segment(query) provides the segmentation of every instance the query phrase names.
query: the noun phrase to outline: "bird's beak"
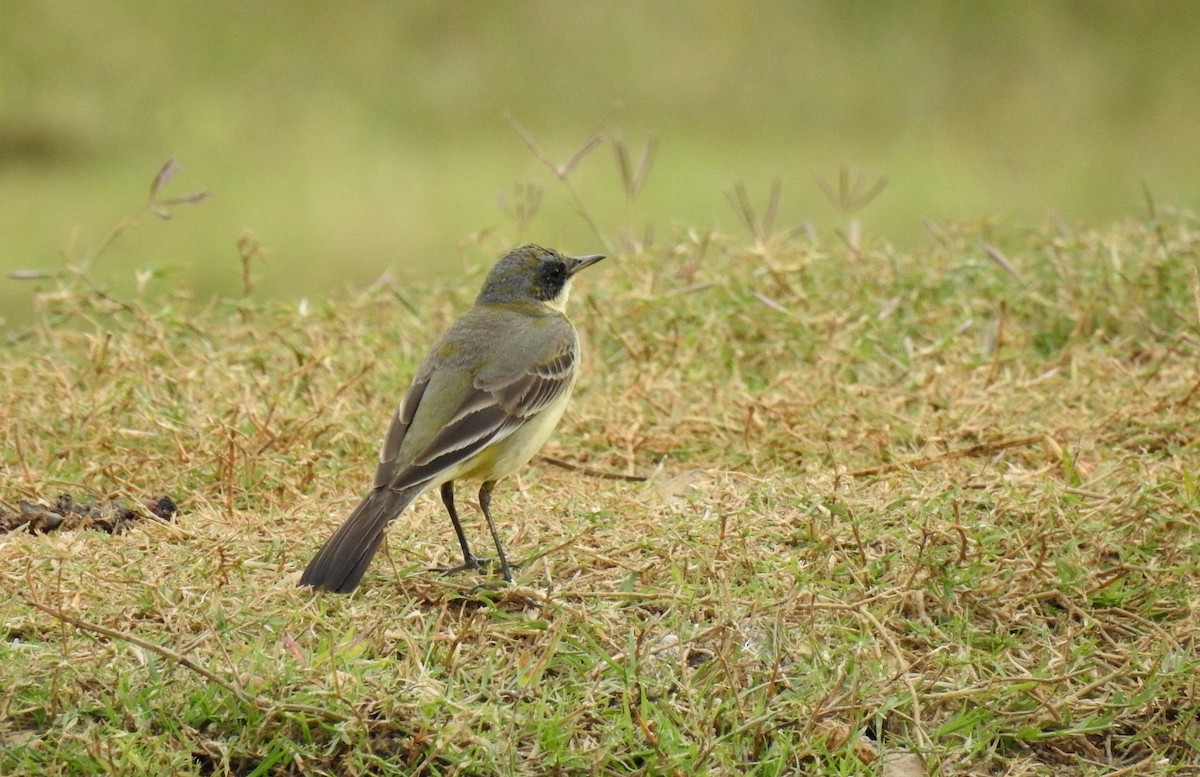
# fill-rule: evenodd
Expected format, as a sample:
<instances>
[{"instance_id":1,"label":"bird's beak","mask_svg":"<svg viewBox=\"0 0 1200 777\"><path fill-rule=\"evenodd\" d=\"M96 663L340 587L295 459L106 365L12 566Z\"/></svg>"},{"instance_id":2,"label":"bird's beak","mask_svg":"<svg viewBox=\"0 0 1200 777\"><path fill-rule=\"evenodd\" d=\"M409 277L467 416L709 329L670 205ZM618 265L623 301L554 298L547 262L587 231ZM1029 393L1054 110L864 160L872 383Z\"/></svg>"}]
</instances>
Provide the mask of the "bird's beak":
<instances>
[{"instance_id":1,"label":"bird's beak","mask_svg":"<svg viewBox=\"0 0 1200 777\"><path fill-rule=\"evenodd\" d=\"M606 257L603 255L588 255L579 257L572 257L575 263L569 272L572 276L587 267L600 261Z\"/></svg>"}]
</instances>

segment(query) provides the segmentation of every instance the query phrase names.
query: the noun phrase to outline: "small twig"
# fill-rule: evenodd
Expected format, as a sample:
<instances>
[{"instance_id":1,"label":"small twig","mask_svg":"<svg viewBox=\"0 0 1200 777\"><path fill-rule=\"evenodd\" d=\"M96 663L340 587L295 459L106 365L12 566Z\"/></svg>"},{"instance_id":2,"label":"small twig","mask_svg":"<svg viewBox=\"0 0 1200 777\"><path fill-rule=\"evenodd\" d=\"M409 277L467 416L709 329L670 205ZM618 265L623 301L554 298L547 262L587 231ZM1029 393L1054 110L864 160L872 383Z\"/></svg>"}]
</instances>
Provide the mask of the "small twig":
<instances>
[{"instance_id":1,"label":"small twig","mask_svg":"<svg viewBox=\"0 0 1200 777\"><path fill-rule=\"evenodd\" d=\"M164 220L170 220L171 214L167 208L171 206L186 204L193 204L201 202L208 198L212 193L208 190L202 190L178 197L159 199L159 193L182 167L174 158L170 158L162 165L151 186L147 206L147 210L157 217Z\"/></svg>"},{"instance_id":2,"label":"small twig","mask_svg":"<svg viewBox=\"0 0 1200 777\"><path fill-rule=\"evenodd\" d=\"M540 146L535 139L524 127L519 124L511 113L505 112L504 116L515 132L539 161L546 165L566 189L571 198L576 209L608 251L612 250L609 242L605 237L595 219L571 183L570 176L581 161L597 147L603 143L602 132L615 108L604 115L596 129L585 140L566 162L556 163Z\"/></svg>"},{"instance_id":3,"label":"small twig","mask_svg":"<svg viewBox=\"0 0 1200 777\"><path fill-rule=\"evenodd\" d=\"M762 216L758 216L751 202L744 183L739 181L735 183L733 191L726 194L727 198L734 211L760 247L766 245L770 237L779 208L781 197L782 180L777 177L772 179L770 194Z\"/></svg>"},{"instance_id":4,"label":"small twig","mask_svg":"<svg viewBox=\"0 0 1200 777\"><path fill-rule=\"evenodd\" d=\"M1115 771L1106 772L1107 777L1126 777L1129 775L1144 774L1149 773L1148 768L1160 758L1159 754L1153 752L1149 755L1140 761ZM1108 763L1103 765L1107 767Z\"/></svg>"},{"instance_id":5,"label":"small twig","mask_svg":"<svg viewBox=\"0 0 1200 777\"><path fill-rule=\"evenodd\" d=\"M548 464L572 471L576 471L592 477L629 482L647 482L649 478L644 476L602 471L571 463L545 455L542 455L538 458Z\"/></svg>"},{"instance_id":6,"label":"small twig","mask_svg":"<svg viewBox=\"0 0 1200 777\"><path fill-rule=\"evenodd\" d=\"M657 148L657 141L653 138L649 139L635 168L627 146L621 138L613 137L610 141L616 156L618 169L627 198L631 200L635 197L644 185L649 173Z\"/></svg>"},{"instance_id":7,"label":"small twig","mask_svg":"<svg viewBox=\"0 0 1200 777\"><path fill-rule=\"evenodd\" d=\"M587 527L582 531L569 537L555 545L537 552L527 557L520 562L520 566L525 567L547 556L555 553L575 543L582 538L591 534L595 531L595 527Z\"/></svg>"},{"instance_id":8,"label":"small twig","mask_svg":"<svg viewBox=\"0 0 1200 777\"><path fill-rule=\"evenodd\" d=\"M850 168L843 166L839 169L838 185L836 192L830 182L820 174L814 174L817 185L830 202L844 215L850 215L873 201L886 188L888 181L887 176L881 176L868 186L868 177L864 171L859 171L851 182Z\"/></svg>"},{"instance_id":9,"label":"small twig","mask_svg":"<svg viewBox=\"0 0 1200 777\"><path fill-rule=\"evenodd\" d=\"M273 710L307 715L337 722L351 721L354 717L312 705L290 703L276 704L263 697L252 697L242 689L182 654L134 635L83 620L39 601L27 595L26 600L30 605L64 623L88 632L131 644L154 653L192 671L229 692L241 703L267 713Z\"/></svg>"},{"instance_id":10,"label":"small twig","mask_svg":"<svg viewBox=\"0 0 1200 777\"><path fill-rule=\"evenodd\" d=\"M1017 281L1020 285L1024 286L1025 284L1016 268L1000 249L993 245L982 241L980 245L985 255Z\"/></svg>"},{"instance_id":11,"label":"small twig","mask_svg":"<svg viewBox=\"0 0 1200 777\"><path fill-rule=\"evenodd\" d=\"M950 451L940 454L853 471L847 474L851 477L865 477L903 469L911 469L921 468L930 464L942 461L979 455L1015 447L1021 447L1035 444L1046 439L1044 434L974 445L968 448Z\"/></svg>"},{"instance_id":12,"label":"small twig","mask_svg":"<svg viewBox=\"0 0 1200 777\"><path fill-rule=\"evenodd\" d=\"M790 315L791 311L780 303L763 294L755 291L752 296L758 301L769 308L777 312Z\"/></svg>"},{"instance_id":13,"label":"small twig","mask_svg":"<svg viewBox=\"0 0 1200 777\"><path fill-rule=\"evenodd\" d=\"M515 225L519 236L524 234L536 216L539 211L545 189L534 181L522 183L514 183L512 200L503 193L497 193L497 200L501 209Z\"/></svg>"},{"instance_id":14,"label":"small twig","mask_svg":"<svg viewBox=\"0 0 1200 777\"><path fill-rule=\"evenodd\" d=\"M667 291L662 294L663 297L671 297L697 293L720 285L712 281L703 281L694 283L688 286Z\"/></svg>"},{"instance_id":15,"label":"small twig","mask_svg":"<svg viewBox=\"0 0 1200 777\"><path fill-rule=\"evenodd\" d=\"M268 252L252 231L248 229L244 229L237 239L236 245L241 263L242 296L249 297L253 293L255 286L255 280L252 273L252 267L257 262L266 260Z\"/></svg>"},{"instance_id":16,"label":"small twig","mask_svg":"<svg viewBox=\"0 0 1200 777\"><path fill-rule=\"evenodd\" d=\"M184 667L200 675L209 681L225 689L243 703L252 706L257 706L254 700L243 690L205 668L186 656L136 636L83 620L45 604L30 597L26 597L30 605L63 622L85 631L106 636L112 639L132 644L155 653Z\"/></svg>"}]
</instances>

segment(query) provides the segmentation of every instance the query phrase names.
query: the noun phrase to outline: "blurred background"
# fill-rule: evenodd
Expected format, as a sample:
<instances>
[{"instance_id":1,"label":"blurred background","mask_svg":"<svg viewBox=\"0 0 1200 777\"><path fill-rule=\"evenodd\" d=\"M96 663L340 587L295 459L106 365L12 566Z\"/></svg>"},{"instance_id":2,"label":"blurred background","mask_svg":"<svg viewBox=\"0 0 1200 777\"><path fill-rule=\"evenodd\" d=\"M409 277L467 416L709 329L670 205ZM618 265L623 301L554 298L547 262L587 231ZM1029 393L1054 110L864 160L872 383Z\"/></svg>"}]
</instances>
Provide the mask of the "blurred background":
<instances>
[{"instance_id":1,"label":"blurred background","mask_svg":"<svg viewBox=\"0 0 1200 777\"><path fill-rule=\"evenodd\" d=\"M256 266L257 294L288 298L318 297L370 283L383 272L422 278L486 260L510 242L526 239L581 253L602 251L624 231L743 230L726 196L739 181L761 206L775 177L782 183L781 230L805 223L830 231L847 223L814 178L836 182L840 167L888 178L887 190L856 213L866 234L902 247L930 240L922 219L1038 226L1050 212L1069 223L1148 215L1144 188L1160 203L1194 210L1200 197L1200 2L692 2L352 3L123 0L105 3L47 0L0 5L0 315L10 326L29 318L31 293L47 282L11 279L13 270L61 270L64 253L79 260L98 248L121 219L144 207L151 180L167 157L183 165L162 196L212 189L207 202L174 208L170 223L143 214L96 263L92 273L116 289L133 289L138 270L150 291L184 288L200 295L241 293L238 239L248 231L268 253ZM506 111L558 162L566 161L599 126L604 143L581 160L565 187L530 150L506 118ZM658 145L652 168L638 196L627 198L615 160L613 139L624 141L635 158L652 139ZM532 187L544 189L539 211L527 226L510 214ZM597 229L581 215L572 197L584 203Z\"/></svg>"}]
</instances>

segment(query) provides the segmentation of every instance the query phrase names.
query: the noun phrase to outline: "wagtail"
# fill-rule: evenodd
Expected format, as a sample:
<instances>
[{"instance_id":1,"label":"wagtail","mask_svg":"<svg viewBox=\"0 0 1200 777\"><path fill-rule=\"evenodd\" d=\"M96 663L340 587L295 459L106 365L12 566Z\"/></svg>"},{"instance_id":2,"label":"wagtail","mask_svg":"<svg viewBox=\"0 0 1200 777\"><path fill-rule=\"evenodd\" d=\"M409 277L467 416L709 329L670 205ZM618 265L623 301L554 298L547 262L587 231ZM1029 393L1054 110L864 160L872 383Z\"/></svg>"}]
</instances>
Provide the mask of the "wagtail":
<instances>
[{"instance_id":1,"label":"wagtail","mask_svg":"<svg viewBox=\"0 0 1200 777\"><path fill-rule=\"evenodd\" d=\"M482 481L478 500L494 542L503 579L512 582L512 573L489 508L494 484L524 466L546 442L565 410L578 374L581 351L577 332L564 313L574 275L605 257L598 255L571 257L533 245L522 245L501 258L487 276L473 307L450 327L433 346L396 411L383 444L373 488L306 567L299 584L344 594L356 588L382 541L387 526L421 493L438 487L461 547L463 563L444 572L480 568L481 562L472 552L454 506L454 482L463 479Z\"/></svg>"}]
</instances>

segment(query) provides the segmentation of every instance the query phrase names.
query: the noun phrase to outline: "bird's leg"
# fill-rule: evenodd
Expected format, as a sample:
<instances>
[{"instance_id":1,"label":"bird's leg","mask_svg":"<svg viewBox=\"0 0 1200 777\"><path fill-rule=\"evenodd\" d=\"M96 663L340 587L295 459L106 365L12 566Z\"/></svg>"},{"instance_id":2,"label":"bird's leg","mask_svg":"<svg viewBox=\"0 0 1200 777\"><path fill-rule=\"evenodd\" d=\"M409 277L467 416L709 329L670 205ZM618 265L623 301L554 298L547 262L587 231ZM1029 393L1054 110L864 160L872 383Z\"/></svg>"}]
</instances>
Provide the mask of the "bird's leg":
<instances>
[{"instance_id":1,"label":"bird's leg","mask_svg":"<svg viewBox=\"0 0 1200 777\"><path fill-rule=\"evenodd\" d=\"M454 502L453 481L449 481L441 485L440 491L441 497L450 517L463 553L464 560L463 564L452 567L435 569L440 572L450 573L479 568L482 562L472 554L468 542L457 513Z\"/></svg>"},{"instance_id":2,"label":"bird's leg","mask_svg":"<svg viewBox=\"0 0 1200 777\"><path fill-rule=\"evenodd\" d=\"M482 484L478 495L480 507L485 517L489 529L495 544L503 576L506 582L513 583L513 578L504 551L501 541L490 514L490 497L496 481L487 481Z\"/></svg>"}]
</instances>

